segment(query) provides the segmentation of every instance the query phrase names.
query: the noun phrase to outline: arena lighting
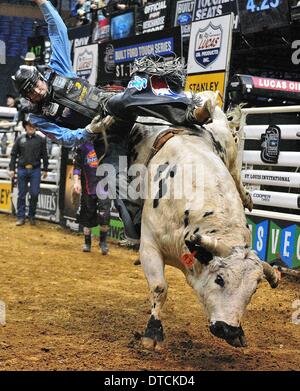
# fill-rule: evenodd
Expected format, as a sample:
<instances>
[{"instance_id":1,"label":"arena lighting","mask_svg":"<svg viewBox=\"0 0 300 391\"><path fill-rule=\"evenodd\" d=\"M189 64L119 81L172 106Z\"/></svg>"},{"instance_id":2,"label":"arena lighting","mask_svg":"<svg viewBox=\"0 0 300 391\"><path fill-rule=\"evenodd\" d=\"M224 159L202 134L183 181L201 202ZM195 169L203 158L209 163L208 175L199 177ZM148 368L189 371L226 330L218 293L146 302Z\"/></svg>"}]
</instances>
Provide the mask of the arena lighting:
<instances>
[{"instance_id":1,"label":"arena lighting","mask_svg":"<svg viewBox=\"0 0 300 391\"><path fill-rule=\"evenodd\" d=\"M289 101L300 101L300 81L294 81L278 79L266 78L257 76L237 74L235 74L229 83L228 90L230 98L234 103L243 100L252 100L257 98L272 99L281 99Z\"/></svg>"}]
</instances>

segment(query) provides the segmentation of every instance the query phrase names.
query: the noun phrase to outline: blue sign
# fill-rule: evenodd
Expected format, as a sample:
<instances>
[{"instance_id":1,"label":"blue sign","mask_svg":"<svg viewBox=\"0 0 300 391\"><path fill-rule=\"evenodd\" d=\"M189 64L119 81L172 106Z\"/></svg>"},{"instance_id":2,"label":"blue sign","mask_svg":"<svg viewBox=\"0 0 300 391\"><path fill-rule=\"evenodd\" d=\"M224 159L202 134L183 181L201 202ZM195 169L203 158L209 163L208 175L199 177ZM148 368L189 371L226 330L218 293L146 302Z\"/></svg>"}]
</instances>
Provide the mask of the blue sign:
<instances>
[{"instance_id":1,"label":"blue sign","mask_svg":"<svg viewBox=\"0 0 300 391\"><path fill-rule=\"evenodd\" d=\"M131 62L138 58L150 55L158 55L162 56L174 53L174 41L173 37L168 38L147 42L142 43L124 47L115 48L114 56L114 60L116 64L118 63Z\"/></svg>"},{"instance_id":2,"label":"blue sign","mask_svg":"<svg viewBox=\"0 0 300 391\"><path fill-rule=\"evenodd\" d=\"M269 220L265 220L256 225L256 232L253 247L260 259L264 260L266 256L267 247L268 241L268 232Z\"/></svg>"}]
</instances>

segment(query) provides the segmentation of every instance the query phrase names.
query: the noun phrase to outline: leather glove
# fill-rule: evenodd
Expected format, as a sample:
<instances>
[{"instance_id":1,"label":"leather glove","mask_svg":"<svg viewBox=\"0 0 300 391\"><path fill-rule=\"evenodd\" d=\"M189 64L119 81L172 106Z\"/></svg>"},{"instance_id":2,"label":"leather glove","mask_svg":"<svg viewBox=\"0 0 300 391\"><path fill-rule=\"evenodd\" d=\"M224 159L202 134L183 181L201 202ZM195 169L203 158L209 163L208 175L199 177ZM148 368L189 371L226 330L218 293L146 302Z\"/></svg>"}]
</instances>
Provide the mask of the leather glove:
<instances>
[{"instance_id":1,"label":"leather glove","mask_svg":"<svg viewBox=\"0 0 300 391\"><path fill-rule=\"evenodd\" d=\"M109 129L110 127L115 121L113 117L109 115L102 119L100 115L99 115L95 117L89 125L85 128L88 133L95 134L102 133Z\"/></svg>"}]
</instances>

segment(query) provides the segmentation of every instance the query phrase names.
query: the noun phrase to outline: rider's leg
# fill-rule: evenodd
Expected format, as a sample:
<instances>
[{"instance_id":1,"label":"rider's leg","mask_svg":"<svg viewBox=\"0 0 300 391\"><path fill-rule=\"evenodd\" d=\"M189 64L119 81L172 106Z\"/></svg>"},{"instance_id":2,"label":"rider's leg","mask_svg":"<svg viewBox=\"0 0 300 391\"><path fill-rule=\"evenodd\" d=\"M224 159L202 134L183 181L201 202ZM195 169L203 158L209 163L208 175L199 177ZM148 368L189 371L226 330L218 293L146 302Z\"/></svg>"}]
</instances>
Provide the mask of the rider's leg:
<instances>
[{"instance_id":1,"label":"rider's leg","mask_svg":"<svg viewBox=\"0 0 300 391\"><path fill-rule=\"evenodd\" d=\"M190 121L193 120L197 123L199 124L203 124L209 120L210 119L214 120L213 119L214 112L218 102L219 91L214 92L212 91L206 91L204 92L199 94L203 102L201 106L197 107L193 110L191 114Z\"/></svg>"},{"instance_id":2,"label":"rider's leg","mask_svg":"<svg viewBox=\"0 0 300 391\"><path fill-rule=\"evenodd\" d=\"M129 199L128 192L127 167L127 142L120 139L119 142L110 142L109 146L109 150L106 156L100 164L98 173L96 174L103 178L103 172L100 170L102 165L104 173L106 169L104 165L111 165L111 169L103 183L108 183L108 194L109 198L114 200L115 205L124 224L125 236L134 242L138 242L140 237L139 226L141 225L137 222L137 218L140 207L139 202Z\"/></svg>"}]
</instances>

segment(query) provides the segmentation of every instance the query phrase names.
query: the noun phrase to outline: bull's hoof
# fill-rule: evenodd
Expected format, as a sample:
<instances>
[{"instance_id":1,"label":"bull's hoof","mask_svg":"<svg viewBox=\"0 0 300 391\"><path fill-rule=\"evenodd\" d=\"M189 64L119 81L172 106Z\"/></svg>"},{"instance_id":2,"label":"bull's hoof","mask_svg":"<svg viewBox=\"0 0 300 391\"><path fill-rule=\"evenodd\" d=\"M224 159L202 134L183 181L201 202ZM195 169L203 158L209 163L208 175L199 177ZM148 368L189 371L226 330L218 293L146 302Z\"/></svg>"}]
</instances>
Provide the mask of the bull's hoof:
<instances>
[{"instance_id":1,"label":"bull's hoof","mask_svg":"<svg viewBox=\"0 0 300 391\"><path fill-rule=\"evenodd\" d=\"M241 336L231 339L226 339L226 342L232 346L237 348L242 347L246 347L248 346L246 338L244 335L241 335Z\"/></svg>"},{"instance_id":2,"label":"bull's hoof","mask_svg":"<svg viewBox=\"0 0 300 391\"><path fill-rule=\"evenodd\" d=\"M245 197L243 201L243 206L249 210L251 212L253 208L253 201L250 193L248 192L246 192Z\"/></svg>"},{"instance_id":3,"label":"bull's hoof","mask_svg":"<svg viewBox=\"0 0 300 391\"><path fill-rule=\"evenodd\" d=\"M161 342L157 342L156 340L146 337L143 337L142 340L142 344L145 349L160 352L164 350L164 345L162 341Z\"/></svg>"},{"instance_id":4,"label":"bull's hoof","mask_svg":"<svg viewBox=\"0 0 300 391\"><path fill-rule=\"evenodd\" d=\"M146 328L144 336L142 339L142 343L144 347L145 348L149 350L155 350L159 351L162 350L163 340L164 340L163 329L161 321L159 319L155 319L153 315L151 315Z\"/></svg>"},{"instance_id":5,"label":"bull's hoof","mask_svg":"<svg viewBox=\"0 0 300 391\"><path fill-rule=\"evenodd\" d=\"M156 341L152 339L147 337L144 337L141 339L143 347L148 350L154 350L155 348Z\"/></svg>"}]
</instances>

